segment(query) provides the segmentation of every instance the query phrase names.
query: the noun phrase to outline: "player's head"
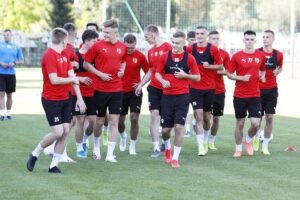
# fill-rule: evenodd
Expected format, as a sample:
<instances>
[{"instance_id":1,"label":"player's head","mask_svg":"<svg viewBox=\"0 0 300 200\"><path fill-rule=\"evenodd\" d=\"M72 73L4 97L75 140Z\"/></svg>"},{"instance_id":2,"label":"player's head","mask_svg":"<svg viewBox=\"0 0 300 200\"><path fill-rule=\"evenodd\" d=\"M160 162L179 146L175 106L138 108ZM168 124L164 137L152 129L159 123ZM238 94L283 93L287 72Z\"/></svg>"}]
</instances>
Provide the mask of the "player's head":
<instances>
[{"instance_id":1,"label":"player's head","mask_svg":"<svg viewBox=\"0 0 300 200\"><path fill-rule=\"evenodd\" d=\"M197 43L206 43L207 41L208 32L206 27L204 26L199 26L197 27L195 33L196 31L196 37Z\"/></svg>"},{"instance_id":2,"label":"player's head","mask_svg":"<svg viewBox=\"0 0 300 200\"><path fill-rule=\"evenodd\" d=\"M87 23L86 28L88 30L92 30L98 32L100 31L99 27L96 23L90 22L91 23Z\"/></svg>"},{"instance_id":3,"label":"player's head","mask_svg":"<svg viewBox=\"0 0 300 200\"><path fill-rule=\"evenodd\" d=\"M254 46L256 42L256 32L252 31L253 30L248 30L244 32L244 39L243 39L245 46L246 49L254 49Z\"/></svg>"},{"instance_id":4,"label":"player's head","mask_svg":"<svg viewBox=\"0 0 300 200\"><path fill-rule=\"evenodd\" d=\"M105 41L108 42L115 42L117 39L118 29L119 25L118 27L118 23L115 19L111 19L106 21L103 23L103 36Z\"/></svg>"},{"instance_id":5,"label":"player's head","mask_svg":"<svg viewBox=\"0 0 300 200\"><path fill-rule=\"evenodd\" d=\"M85 45L89 48L96 42L99 36L97 32L93 30L85 30L82 35L82 40Z\"/></svg>"},{"instance_id":6,"label":"player's head","mask_svg":"<svg viewBox=\"0 0 300 200\"><path fill-rule=\"evenodd\" d=\"M136 38L133 34L129 34L124 37L124 42L126 46L127 50L127 54L132 54L134 52L136 44Z\"/></svg>"},{"instance_id":7,"label":"player's head","mask_svg":"<svg viewBox=\"0 0 300 200\"><path fill-rule=\"evenodd\" d=\"M4 41L7 42L11 42L12 40L12 31L9 29L5 29L3 32Z\"/></svg>"},{"instance_id":8,"label":"player's head","mask_svg":"<svg viewBox=\"0 0 300 200\"><path fill-rule=\"evenodd\" d=\"M214 30L210 32L209 33L209 42L214 45L218 47L220 39L219 34L219 32L215 30Z\"/></svg>"},{"instance_id":9,"label":"player's head","mask_svg":"<svg viewBox=\"0 0 300 200\"><path fill-rule=\"evenodd\" d=\"M68 33L69 39L76 39L77 35L77 30L76 26L72 23L66 23L63 27Z\"/></svg>"},{"instance_id":10,"label":"player's head","mask_svg":"<svg viewBox=\"0 0 300 200\"><path fill-rule=\"evenodd\" d=\"M147 26L144 31L144 35L145 39L150 45L155 44L157 36L158 38L159 36L159 31L158 27L152 24L151 24Z\"/></svg>"},{"instance_id":11,"label":"player's head","mask_svg":"<svg viewBox=\"0 0 300 200\"><path fill-rule=\"evenodd\" d=\"M195 31L189 31L187 34L187 41L188 45L194 45L192 44L196 43L196 35Z\"/></svg>"},{"instance_id":12,"label":"player's head","mask_svg":"<svg viewBox=\"0 0 300 200\"><path fill-rule=\"evenodd\" d=\"M274 31L270 30L265 30L263 33L263 42L264 46L272 46L273 43L275 38L275 34Z\"/></svg>"},{"instance_id":13,"label":"player's head","mask_svg":"<svg viewBox=\"0 0 300 200\"><path fill-rule=\"evenodd\" d=\"M52 44L57 45L62 45L60 46L64 49L66 47L68 40L68 33L65 29L61 28L54 28L52 31L51 40L52 38Z\"/></svg>"},{"instance_id":14,"label":"player's head","mask_svg":"<svg viewBox=\"0 0 300 200\"><path fill-rule=\"evenodd\" d=\"M175 32L173 35L172 40L171 38L172 44L172 48L173 52L178 53L182 51L185 44L185 34L183 32L177 31L179 32Z\"/></svg>"}]
</instances>

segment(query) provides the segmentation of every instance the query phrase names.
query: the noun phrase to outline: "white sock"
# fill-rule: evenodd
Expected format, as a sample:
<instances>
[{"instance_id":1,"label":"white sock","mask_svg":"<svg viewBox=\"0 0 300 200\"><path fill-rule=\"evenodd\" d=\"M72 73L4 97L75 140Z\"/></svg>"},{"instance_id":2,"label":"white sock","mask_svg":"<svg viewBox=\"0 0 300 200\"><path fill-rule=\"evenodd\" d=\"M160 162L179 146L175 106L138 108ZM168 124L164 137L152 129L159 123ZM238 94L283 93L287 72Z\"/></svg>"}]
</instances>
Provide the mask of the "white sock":
<instances>
[{"instance_id":1,"label":"white sock","mask_svg":"<svg viewBox=\"0 0 300 200\"><path fill-rule=\"evenodd\" d=\"M169 138L168 140L166 140L164 141L165 147L165 149L171 149L171 143Z\"/></svg>"},{"instance_id":2,"label":"white sock","mask_svg":"<svg viewBox=\"0 0 300 200\"><path fill-rule=\"evenodd\" d=\"M41 146L39 143L32 153L33 156L38 157L41 153L42 151L43 153L44 148L42 147Z\"/></svg>"},{"instance_id":3,"label":"white sock","mask_svg":"<svg viewBox=\"0 0 300 200\"><path fill-rule=\"evenodd\" d=\"M76 146L77 152L83 151L83 148L82 143L76 143Z\"/></svg>"},{"instance_id":4,"label":"white sock","mask_svg":"<svg viewBox=\"0 0 300 200\"><path fill-rule=\"evenodd\" d=\"M160 151L159 142L160 141L154 141L156 142L152 142L154 147L154 152L156 150Z\"/></svg>"},{"instance_id":5,"label":"white sock","mask_svg":"<svg viewBox=\"0 0 300 200\"><path fill-rule=\"evenodd\" d=\"M269 145L270 138L264 138L262 145L262 148L268 148L268 143Z\"/></svg>"},{"instance_id":6,"label":"white sock","mask_svg":"<svg viewBox=\"0 0 300 200\"><path fill-rule=\"evenodd\" d=\"M172 160L177 160L178 162L179 155L181 151L181 147L174 146L173 155Z\"/></svg>"},{"instance_id":7,"label":"white sock","mask_svg":"<svg viewBox=\"0 0 300 200\"><path fill-rule=\"evenodd\" d=\"M214 144L215 142L216 136L214 136L210 134L209 137L209 142L210 144Z\"/></svg>"},{"instance_id":8,"label":"white sock","mask_svg":"<svg viewBox=\"0 0 300 200\"><path fill-rule=\"evenodd\" d=\"M62 156L61 154L55 153L53 155L52 161L50 165L50 168L52 168L56 166L58 166L60 159Z\"/></svg>"},{"instance_id":9,"label":"white sock","mask_svg":"<svg viewBox=\"0 0 300 200\"><path fill-rule=\"evenodd\" d=\"M201 135L196 135L196 139L197 139L198 146L203 145L204 139L204 134L199 134Z\"/></svg>"},{"instance_id":10,"label":"white sock","mask_svg":"<svg viewBox=\"0 0 300 200\"><path fill-rule=\"evenodd\" d=\"M242 144L237 145L236 143L236 151L242 151Z\"/></svg>"},{"instance_id":11,"label":"white sock","mask_svg":"<svg viewBox=\"0 0 300 200\"><path fill-rule=\"evenodd\" d=\"M108 126L103 126L102 131L107 132L108 130Z\"/></svg>"},{"instance_id":12,"label":"white sock","mask_svg":"<svg viewBox=\"0 0 300 200\"><path fill-rule=\"evenodd\" d=\"M204 143L207 143L208 141L208 137L210 133L210 130L204 130Z\"/></svg>"},{"instance_id":13,"label":"white sock","mask_svg":"<svg viewBox=\"0 0 300 200\"><path fill-rule=\"evenodd\" d=\"M113 153L115 148L116 142L114 142L108 141L107 146L108 144L107 157L109 157L113 156Z\"/></svg>"},{"instance_id":14,"label":"white sock","mask_svg":"<svg viewBox=\"0 0 300 200\"><path fill-rule=\"evenodd\" d=\"M131 148L135 149L136 145L136 140L130 140L130 148Z\"/></svg>"},{"instance_id":15,"label":"white sock","mask_svg":"<svg viewBox=\"0 0 300 200\"><path fill-rule=\"evenodd\" d=\"M89 136L84 133L83 138L83 143L87 143L87 141L89 137Z\"/></svg>"},{"instance_id":16,"label":"white sock","mask_svg":"<svg viewBox=\"0 0 300 200\"><path fill-rule=\"evenodd\" d=\"M0 115L3 116L5 116L5 109L1 109L0 111Z\"/></svg>"},{"instance_id":17,"label":"white sock","mask_svg":"<svg viewBox=\"0 0 300 200\"><path fill-rule=\"evenodd\" d=\"M99 137L95 137L94 135L94 148L100 148L100 135Z\"/></svg>"},{"instance_id":18,"label":"white sock","mask_svg":"<svg viewBox=\"0 0 300 200\"><path fill-rule=\"evenodd\" d=\"M64 157L68 157L67 152L67 146L66 146L63 152L62 156Z\"/></svg>"},{"instance_id":19,"label":"white sock","mask_svg":"<svg viewBox=\"0 0 300 200\"><path fill-rule=\"evenodd\" d=\"M6 115L9 116L11 115L11 110L6 110Z\"/></svg>"},{"instance_id":20,"label":"white sock","mask_svg":"<svg viewBox=\"0 0 300 200\"><path fill-rule=\"evenodd\" d=\"M123 138L121 139L125 139L127 136L127 135L125 131L119 135Z\"/></svg>"},{"instance_id":21,"label":"white sock","mask_svg":"<svg viewBox=\"0 0 300 200\"><path fill-rule=\"evenodd\" d=\"M247 133L246 137L245 141L247 142L245 143L249 143L253 140L252 139Z\"/></svg>"}]
</instances>

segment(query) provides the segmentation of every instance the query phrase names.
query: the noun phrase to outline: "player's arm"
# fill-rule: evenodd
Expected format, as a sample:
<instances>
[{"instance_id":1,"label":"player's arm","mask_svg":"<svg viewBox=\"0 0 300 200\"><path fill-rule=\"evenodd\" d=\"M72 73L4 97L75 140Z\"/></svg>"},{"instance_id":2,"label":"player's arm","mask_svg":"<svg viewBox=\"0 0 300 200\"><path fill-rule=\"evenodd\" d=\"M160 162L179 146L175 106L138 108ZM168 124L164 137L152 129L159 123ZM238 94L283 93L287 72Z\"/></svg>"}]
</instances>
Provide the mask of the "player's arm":
<instances>
[{"instance_id":1,"label":"player's arm","mask_svg":"<svg viewBox=\"0 0 300 200\"><path fill-rule=\"evenodd\" d=\"M99 77L104 81L108 81L112 80L112 78L110 74L104 73L98 70L90 63L86 61L84 61L83 66L84 69L94 74Z\"/></svg>"},{"instance_id":2,"label":"player's arm","mask_svg":"<svg viewBox=\"0 0 300 200\"><path fill-rule=\"evenodd\" d=\"M204 68L214 70L222 70L223 69L223 65L221 64L214 64L212 65L207 62L202 62Z\"/></svg>"},{"instance_id":3,"label":"player's arm","mask_svg":"<svg viewBox=\"0 0 300 200\"><path fill-rule=\"evenodd\" d=\"M155 73L155 78L162 84L163 88L167 88L171 87L170 82L164 79L163 79L162 75L158 72Z\"/></svg>"},{"instance_id":4,"label":"player's arm","mask_svg":"<svg viewBox=\"0 0 300 200\"><path fill-rule=\"evenodd\" d=\"M7 66L9 67L13 67L19 64L24 64L24 59L21 48L19 47L17 47L17 56L16 56L17 58L15 62L10 63L9 62Z\"/></svg>"},{"instance_id":5,"label":"player's arm","mask_svg":"<svg viewBox=\"0 0 300 200\"><path fill-rule=\"evenodd\" d=\"M141 94L142 88L143 86L151 80L152 71L150 67L148 71L145 75L144 75L142 79L138 84L136 88L135 93L137 96Z\"/></svg>"},{"instance_id":6,"label":"player's arm","mask_svg":"<svg viewBox=\"0 0 300 200\"><path fill-rule=\"evenodd\" d=\"M67 77L59 77L58 78L57 73L49 73L49 75L48 76L52 85L61 85L68 84L73 83L71 84L79 85L79 78L74 75L75 76L69 77L71 76Z\"/></svg>"},{"instance_id":7,"label":"player's arm","mask_svg":"<svg viewBox=\"0 0 300 200\"><path fill-rule=\"evenodd\" d=\"M234 73L236 70L237 63L235 61L235 56L233 56L230 63L231 63L228 69L227 77L231 80L237 81L248 82L251 76L251 75L248 74L241 76Z\"/></svg>"},{"instance_id":8,"label":"player's arm","mask_svg":"<svg viewBox=\"0 0 300 200\"><path fill-rule=\"evenodd\" d=\"M274 76L278 76L282 71L283 59L283 54L280 52L278 52L278 57L277 55L278 59L278 65L274 71L273 70Z\"/></svg>"},{"instance_id":9,"label":"player's arm","mask_svg":"<svg viewBox=\"0 0 300 200\"><path fill-rule=\"evenodd\" d=\"M126 67L126 62L122 62L124 63L121 63L120 67L120 71L119 69L117 76L118 75L119 78L121 78L125 75L124 74Z\"/></svg>"},{"instance_id":10,"label":"player's arm","mask_svg":"<svg viewBox=\"0 0 300 200\"><path fill-rule=\"evenodd\" d=\"M79 84L76 84L72 83L73 88L77 98L75 109L75 110L77 109L83 114L85 112L86 108L86 106L84 102L80 91ZM68 76L71 78L77 78L74 72L74 70L69 70L68 72ZM79 77L78 80L79 82Z\"/></svg>"},{"instance_id":11,"label":"player's arm","mask_svg":"<svg viewBox=\"0 0 300 200\"><path fill-rule=\"evenodd\" d=\"M194 82L200 81L200 75L195 58L192 56L188 56L188 66L190 70L190 73L187 73L182 70L183 69L177 68L178 71L175 72L174 76L179 79L186 79L192 81L196 81Z\"/></svg>"}]
</instances>

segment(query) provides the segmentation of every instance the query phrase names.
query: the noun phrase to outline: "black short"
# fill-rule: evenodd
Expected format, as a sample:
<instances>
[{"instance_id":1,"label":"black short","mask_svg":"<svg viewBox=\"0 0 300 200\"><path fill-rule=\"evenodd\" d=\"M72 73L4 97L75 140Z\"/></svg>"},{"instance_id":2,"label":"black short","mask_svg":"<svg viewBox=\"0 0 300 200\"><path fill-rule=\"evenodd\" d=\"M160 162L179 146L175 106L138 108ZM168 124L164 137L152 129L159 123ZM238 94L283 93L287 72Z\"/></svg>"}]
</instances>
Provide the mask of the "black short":
<instances>
[{"instance_id":1,"label":"black short","mask_svg":"<svg viewBox=\"0 0 300 200\"><path fill-rule=\"evenodd\" d=\"M254 98L240 98L234 97L233 104L234 102L235 116L237 119L241 118L245 118L247 115L247 110L249 114L248 117L251 118L260 118L261 116L261 99L256 97Z\"/></svg>"},{"instance_id":2,"label":"black short","mask_svg":"<svg viewBox=\"0 0 300 200\"><path fill-rule=\"evenodd\" d=\"M225 93L221 93L219 94L215 94L214 99L212 111L212 115L215 116L223 116L225 101Z\"/></svg>"},{"instance_id":3,"label":"black short","mask_svg":"<svg viewBox=\"0 0 300 200\"><path fill-rule=\"evenodd\" d=\"M148 94L148 98L149 110L159 110L159 112L161 108L161 104L162 94L163 94L161 89L156 88L152 86L148 86L147 88Z\"/></svg>"},{"instance_id":4,"label":"black short","mask_svg":"<svg viewBox=\"0 0 300 200\"><path fill-rule=\"evenodd\" d=\"M96 115L99 117L105 117L107 112L107 107L109 111L109 114L119 114L121 113L122 101L123 93L121 92L104 92L94 90L94 98L96 110Z\"/></svg>"},{"instance_id":5,"label":"black short","mask_svg":"<svg viewBox=\"0 0 300 200\"><path fill-rule=\"evenodd\" d=\"M11 93L15 92L16 88L16 77L13 73L13 75L4 74L0 74L0 91L5 91L7 93Z\"/></svg>"},{"instance_id":6,"label":"black short","mask_svg":"<svg viewBox=\"0 0 300 200\"><path fill-rule=\"evenodd\" d=\"M71 98L64 100L47 100L43 98L42 99L42 103L46 116L47 119L50 126L53 126L65 123L69 123L71 122L72 114L72 103Z\"/></svg>"},{"instance_id":7,"label":"black short","mask_svg":"<svg viewBox=\"0 0 300 200\"><path fill-rule=\"evenodd\" d=\"M136 96L134 91L130 92L127 92L123 93L123 98L122 107L121 116L123 116L128 114L129 107L130 107L130 111L131 113L135 112L136 113L140 113L142 101L142 94L139 95L141 96Z\"/></svg>"},{"instance_id":8,"label":"black short","mask_svg":"<svg viewBox=\"0 0 300 200\"><path fill-rule=\"evenodd\" d=\"M262 89L260 90L261 94L262 113L262 117L264 114L264 113L269 114L275 114L276 112L277 101L278 95L278 88L276 87L277 88L267 89Z\"/></svg>"},{"instance_id":9,"label":"black short","mask_svg":"<svg viewBox=\"0 0 300 200\"><path fill-rule=\"evenodd\" d=\"M214 89L210 90L203 90L190 88L190 102L194 110L199 109L203 109L204 112L211 112L214 100Z\"/></svg>"},{"instance_id":10,"label":"black short","mask_svg":"<svg viewBox=\"0 0 300 200\"><path fill-rule=\"evenodd\" d=\"M179 124L184 125L185 123L189 107L189 94L184 94L180 95L163 95L162 97L161 106L162 104L161 113L161 126L165 128L170 128L174 127L174 124Z\"/></svg>"},{"instance_id":11,"label":"black short","mask_svg":"<svg viewBox=\"0 0 300 200\"><path fill-rule=\"evenodd\" d=\"M92 115L96 115L96 110L94 98L93 96L88 97L84 97L83 95L83 100L87 108L85 112L86 113L81 114L79 110L78 112L75 108L76 103L77 99L77 97L73 95L72 96L72 114L73 116L82 115L88 115L86 116Z\"/></svg>"}]
</instances>

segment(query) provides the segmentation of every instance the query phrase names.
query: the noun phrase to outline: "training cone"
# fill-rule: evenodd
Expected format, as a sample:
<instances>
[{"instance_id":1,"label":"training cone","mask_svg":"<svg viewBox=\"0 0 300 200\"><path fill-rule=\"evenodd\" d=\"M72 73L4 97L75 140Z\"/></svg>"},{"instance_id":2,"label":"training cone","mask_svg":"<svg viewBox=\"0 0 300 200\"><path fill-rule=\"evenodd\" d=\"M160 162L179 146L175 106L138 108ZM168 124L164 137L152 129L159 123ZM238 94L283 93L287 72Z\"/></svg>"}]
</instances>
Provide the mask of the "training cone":
<instances>
[{"instance_id":1,"label":"training cone","mask_svg":"<svg viewBox=\"0 0 300 200\"><path fill-rule=\"evenodd\" d=\"M293 147L288 147L284 150L286 151L291 152L296 152L296 149Z\"/></svg>"}]
</instances>

